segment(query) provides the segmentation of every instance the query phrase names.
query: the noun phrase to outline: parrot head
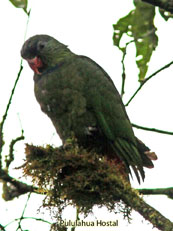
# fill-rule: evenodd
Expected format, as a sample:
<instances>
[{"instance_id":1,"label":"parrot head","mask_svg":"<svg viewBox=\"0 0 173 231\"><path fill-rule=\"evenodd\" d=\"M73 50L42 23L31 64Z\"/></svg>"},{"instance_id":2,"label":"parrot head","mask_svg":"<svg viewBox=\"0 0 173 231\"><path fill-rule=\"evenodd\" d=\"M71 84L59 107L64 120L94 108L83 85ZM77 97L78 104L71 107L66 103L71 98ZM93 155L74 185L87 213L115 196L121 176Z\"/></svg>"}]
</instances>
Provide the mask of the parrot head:
<instances>
[{"instance_id":1,"label":"parrot head","mask_svg":"<svg viewBox=\"0 0 173 231\"><path fill-rule=\"evenodd\" d=\"M21 55L28 63L31 68L34 72L35 73L39 75L49 68L51 68L61 62L64 56L69 50L65 45L57 41L57 40L50 36L46 35L35 35L27 40L24 44L21 50Z\"/></svg>"}]
</instances>

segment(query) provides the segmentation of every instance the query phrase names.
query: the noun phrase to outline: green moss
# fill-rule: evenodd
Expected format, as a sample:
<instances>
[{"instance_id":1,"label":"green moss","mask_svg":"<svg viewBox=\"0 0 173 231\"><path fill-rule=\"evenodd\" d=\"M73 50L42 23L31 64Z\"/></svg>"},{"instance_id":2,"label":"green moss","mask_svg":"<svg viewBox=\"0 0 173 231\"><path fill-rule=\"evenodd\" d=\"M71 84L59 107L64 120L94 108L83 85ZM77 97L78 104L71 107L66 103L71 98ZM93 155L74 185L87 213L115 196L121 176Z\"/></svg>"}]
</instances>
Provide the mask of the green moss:
<instances>
[{"instance_id":1,"label":"green moss","mask_svg":"<svg viewBox=\"0 0 173 231\"><path fill-rule=\"evenodd\" d=\"M24 167L24 174L32 177L33 183L39 187L39 191L47 194L42 206L53 207L57 207L60 214L64 208L70 204L78 207L80 212L82 212L86 214L92 211L93 206L96 205L100 207L105 206L107 207L109 211L114 211L118 208L122 211L122 201L121 203L122 196L125 190L130 187L129 181L126 181L119 172L120 166L116 165L112 162L101 156L93 151L88 152L84 149L75 144L71 143L66 149L61 148L54 148L48 145L46 148L33 146L27 144L26 149L26 163ZM126 208L124 214L129 214Z\"/></svg>"}]
</instances>

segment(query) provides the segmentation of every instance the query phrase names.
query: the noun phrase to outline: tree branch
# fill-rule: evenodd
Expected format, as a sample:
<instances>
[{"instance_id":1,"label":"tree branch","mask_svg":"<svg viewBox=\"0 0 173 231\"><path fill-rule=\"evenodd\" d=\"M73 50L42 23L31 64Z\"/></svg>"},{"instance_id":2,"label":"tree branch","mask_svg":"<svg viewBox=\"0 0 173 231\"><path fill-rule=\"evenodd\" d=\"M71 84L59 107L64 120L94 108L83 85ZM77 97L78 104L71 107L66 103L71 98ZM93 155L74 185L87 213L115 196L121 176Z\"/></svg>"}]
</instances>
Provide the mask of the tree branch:
<instances>
[{"instance_id":1,"label":"tree branch","mask_svg":"<svg viewBox=\"0 0 173 231\"><path fill-rule=\"evenodd\" d=\"M146 188L142 189L137 189L140 194L147 195L165 195L169 197L171 199L173 199L173 187L168 187L170 188L158 188L144 189Z\"/></svg>"},{"instance_id":2,"label":"tree branch","mask_svg":"<svg viewBox=\"0 0 173 231\"><path fill-rule=\"evenodd\" d=\"M171 61L171 62L161 68L152 74L148 77L143 80L140 84L140 85L135 92L131 97L127 103L126 102L125 106L128 106L133 99L136 95L141 89L144 85L145 83L149 81L149 80L160 72L169 67L173 64L173 61Z\"/></svg>"},{"instance_id":3,"label":"tree branch","mask_svg":"<svg viewBox=\"0 0 173 231\"><path fill-rule=\"evenodd\" d=\"M33 186L29 185L28 185L15 179L7 174L6 171L5 171L1 169L0 172L0 180L4 181L2 182L10 183L11 187L6 185L5 191L3 197L6 201L11 200L24 194L29 192L33 192L37 193L37 191L35 190L39 189Z\"/></svg>"},{"instance_id":4,"label":"tree branch","mask_svg":"<svg viewBox=\"0 0 173 231\"><path fill-rule=\"evenodd\" d=\"M165 218L162 214L152 207L146 203L143 199L136 195L135 191L131 191L133 190L130 191L126 193L125 191L123 194L123 199L126 203L128 205L138 212L139 213L147 220L149 221L156 227L160 230L167 231L172 231L173 229L173 224L169 219Z\"/></svg>"},{"instance_id":5,"label":"tree branch","mask_svg":"<svg viewBox=\"0 0 173 231\"><path fill-rule=\"evenodd\" d=\"M132 126L138 129L140 129L153 132L161 133L162 134L173 135L173 132L166 131L153 128L150 128L137 125L132 123Z\"/></svg>"},{"instance_id":6,"label":"tree branch","mask_svg":"<svg viewBox=\"0 0 173 231\"><path fill-rule=\"evenodd\" d=\"M122 172L118 171L119 166L117 164L117 168L110 162L105 159L101 159L99 154L92 151L88 152L73 142L67 151L61 147L59 148L54 148L50 146L45 147L38 147L26 144L26 163L24 171L25 175L31 176L40 187L40 190L48 192L46 199L46 204L43 200L43 206L46 207L56 206L59 217L62 212L62 210L68 206L69 202L80 209L80 212L86 213L87 211L91 212L91 208L95 205L102 207L103 205L107 207L109 212L111 204L111 212L115 208L117 201L122 201L129 207L135 210L143 216L147 220L153 224L153 226L163 231L173 231L173 223L144 201L137 190L131 188L129 181L122 177Z\"/></svg>"},{"instance_id":7,"label":"tree branch","mask_svg":"<svg viewBox=\"0 0 173 231\"><path fill-rule=\"evenodd\" d=\"M168 1L162 0L141 0L144 2L151 4L155 6L157 6L169 12L173 13L173 1L171 0L166 0Z\"/></svg>"}]
</instances>

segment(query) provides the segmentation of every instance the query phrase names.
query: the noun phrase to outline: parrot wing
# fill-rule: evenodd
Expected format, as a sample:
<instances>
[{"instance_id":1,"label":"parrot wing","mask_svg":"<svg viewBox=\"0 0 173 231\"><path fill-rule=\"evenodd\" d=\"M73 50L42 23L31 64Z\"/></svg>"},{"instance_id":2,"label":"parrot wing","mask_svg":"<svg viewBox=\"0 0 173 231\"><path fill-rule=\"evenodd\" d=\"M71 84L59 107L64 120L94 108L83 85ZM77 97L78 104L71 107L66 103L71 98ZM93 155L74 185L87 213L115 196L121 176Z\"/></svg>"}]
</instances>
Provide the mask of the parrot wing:
<instances>
[{"instance_id":1,"label":"parrot wing","mask_svg":"<svg viewBox=\"0 0 173 231\"><path fill-rule=\"evenodd\" d=\"M136 139L133 132L132 127L126 112L120 96L111 79L107 73L99 65L89 58L84 56L78 56L81 60L80 68L84 68L85 72L83 73L88 76L88 81L86 91L86 95L90 110L94 111L97 121L97 125L108 140L113 149L120 159L124 162L129 173L131 174L130 167L131 166L139 182L140 182L139 172L143 180L144 178L144 173L143 169L142 160L136 145ZM85 63L83 67L82 63Z\"/></svg>"}]
</instances>

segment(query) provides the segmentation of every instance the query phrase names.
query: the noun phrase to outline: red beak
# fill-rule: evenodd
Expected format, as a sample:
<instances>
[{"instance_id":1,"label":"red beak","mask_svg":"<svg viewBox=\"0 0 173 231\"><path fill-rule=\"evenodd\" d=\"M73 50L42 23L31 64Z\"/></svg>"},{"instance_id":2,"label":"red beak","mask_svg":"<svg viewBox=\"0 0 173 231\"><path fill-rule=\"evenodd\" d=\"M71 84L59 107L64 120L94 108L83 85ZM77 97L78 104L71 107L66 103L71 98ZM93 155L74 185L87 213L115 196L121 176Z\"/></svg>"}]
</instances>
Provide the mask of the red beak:
<instances>
[{"instance_id":1,"label":"red beak","mask_svg":"<svg viewBox=\"0 0 173 231\"><path fill-rule=\"evenodd\" d=\"M36 56L37 57L35 57L32 59L27 59L29 65L33 71L37 74L42 74L38 71L38 67L39 68L43 67L43 64L40 58Z\"/></svg>"}]
</instances>

